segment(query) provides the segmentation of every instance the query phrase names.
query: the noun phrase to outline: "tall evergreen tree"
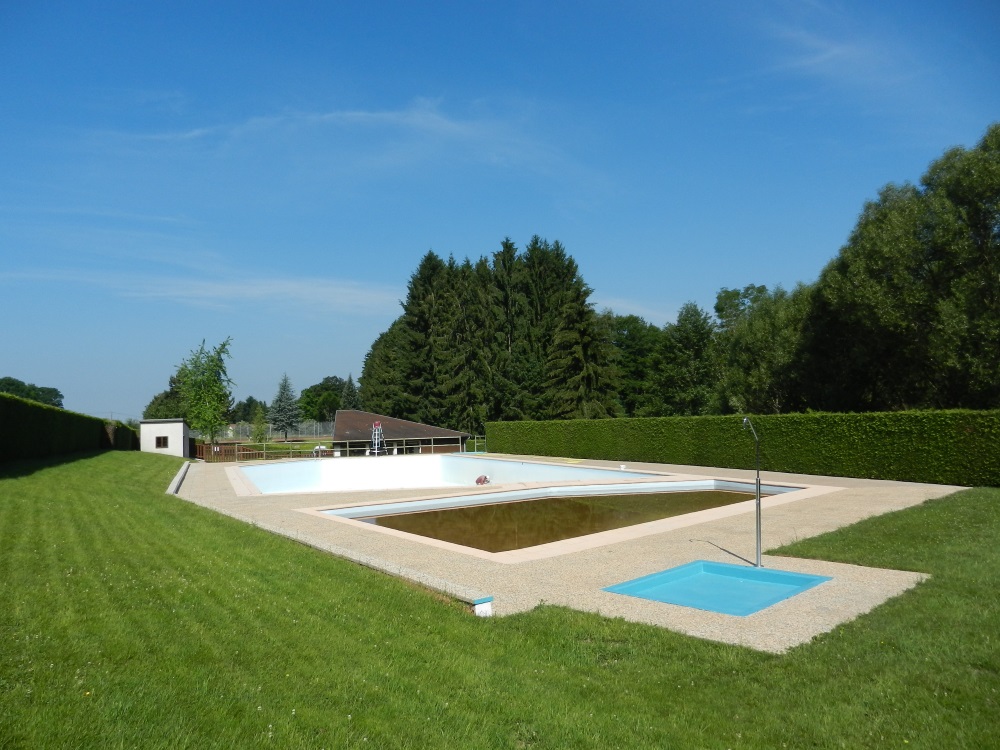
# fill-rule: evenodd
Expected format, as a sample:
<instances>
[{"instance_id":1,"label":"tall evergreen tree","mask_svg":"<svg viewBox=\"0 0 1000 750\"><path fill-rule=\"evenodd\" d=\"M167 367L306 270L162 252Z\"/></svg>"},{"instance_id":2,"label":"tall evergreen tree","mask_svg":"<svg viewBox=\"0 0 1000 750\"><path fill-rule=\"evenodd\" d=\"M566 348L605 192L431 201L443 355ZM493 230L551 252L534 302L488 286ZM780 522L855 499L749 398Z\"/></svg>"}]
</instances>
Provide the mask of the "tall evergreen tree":
<instances>
[{"instance_id":1,"label":"tall evergreen tree","mask_svg":"<svg viewBox=\"0 0 1000 750\"><path fill-rule=\"evenodd\" d=\"M490 345L492 378L488 395L488 420L514 420L526 418L528 409L525 401L523 385L531 346L529 340L525 275L527 271L514 243L506 237L499 251L492 256L488 294L484 304L490 311L489 318L494 321L496 339Z\"/></svg>"},{"instance_id":2,"label":"tall evergreen tree","mask_svg":"<svg viewBox=\"0 0 1000 750\"><path fill-rule=\"evenodd\" d=\"M426 254L411 278L401 317L375 342L367 355L361 381L361 395L366 408L386 414L478 433L489 419L545 418L555 402L549 390L560 389L559 414L597 416L618 412L610 328L587 301L590 293L575 264L558 241L551 244L535 236L522 255L508 238L491 260L444 262L432 252Z\"/></svg>"},{"instance_id":3,"label":"tall evergreen tree","mask_svg":"<svg viewBox=\"0 0 1000 750\"><path fill-rule=\"evenodd\" d=\"M411 397L407 389L407 377L410 367L410 353L407 345L402 316L395 320L386 331L378 337L365 357L359 387L360 399L364 409L377 413L400 418L410 418Z\"/></svg>"},{"instance_id":4,"label":"tall evergreen tree","mask_svg":"<svg viewBox=\"0 0 1000 750\"><path fill-rule=\"evenodd\" d=\"M269 420L274 429L283 433L287 442L288 432L296 428L300 422L301 416L298 401L286 372L283 376L269 411Z\"/></svg>"},{"instance_id":5,"label":"tall evergreen tree","mask_svg":"<svg viewBox=\"0 0 1000 750\"><path fill-rule=\"evenodd\" d=\"M488 262L481 258L474 268L469 260L454 269L455 278L454 299L457 307L449 346L441 348L448 355L443 364L439 386L445 398L446 421L441 425L479 435L484 431L488 410L487 394L492 380L491 361L493 357L491 350L496 344L494 333L495 323L489 315L490 291L491 282Z\"/></svg>"},{"instance_id":6,"label":"tall evergreen tree","mask_svg":"<svg viewBox=\"0 0 1000 750\"><path fill-rule=\"evenodd\" d=\"M550 382L549 363L549 351L563 319L569 312L565 296L578 294L573 288L579 277L576 262L567 255L562 245L557 241L551 244L535 235L525 249L522 260L523 270L518 276L522 288L527 310L527 317L524 329L526 348L525 356L518 362L521 369L519 385L524 403L525 416L532 419L546 419L552 411L549 390L554 383ZM584 301L590 292L589 287L583 297Z\"/></svg>"},{"instance_id":7,"label":"tall evergreen tree","mask_svg":"<svg viewBox=\"0 0 1000 750\"><path fill-rule=\"evenodd\" d=\"M611 330L608 321L599 317L588 300L591 291L577 275L568 289L557 291L557 299L562 303L555 316L555 330L550 344L546 349L544 402L547 416L554 419L573 418L587 419L617 416L620 408L617 399L618 384L612 361Z\"/></svg>"},{"instance_id":8,"label":"tall evergreen tree","mask_svg":"<svg viewBox=\"0 0 1000 750\"><path fill-rule=\"evenodd\" d=\"M340 397L340 408L347 410L357 410L362 408L362 401L358 390L350 373L348 378L344 383Z\"/></svg>"},{"instance_id":9,"label":"tall evergreen tree","mask_svg":"<svg viewBox=\"0 0 1000 750\"><path fill-rule=\"evenodd\" d=\"M452 335L457 315L454 293L454 270L431 250L424 257L409 282L407 298L403 305L402 334L405 344L404 359L407 399L406 418L430 424L442 424L446 418L446 402L440 384L446 374Z\"/></svg>"}]
</instances>

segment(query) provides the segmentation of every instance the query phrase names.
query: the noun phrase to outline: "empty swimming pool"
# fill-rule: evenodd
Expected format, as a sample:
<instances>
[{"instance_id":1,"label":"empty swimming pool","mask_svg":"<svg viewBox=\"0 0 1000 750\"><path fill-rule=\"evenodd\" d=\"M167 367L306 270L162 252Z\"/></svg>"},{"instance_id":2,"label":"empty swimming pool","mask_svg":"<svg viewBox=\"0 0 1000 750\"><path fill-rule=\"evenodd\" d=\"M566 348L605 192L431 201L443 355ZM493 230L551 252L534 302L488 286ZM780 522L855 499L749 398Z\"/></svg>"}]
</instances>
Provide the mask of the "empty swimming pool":
<instances>
[{"instance_id":1,"label":"empty swimming pool","mask_svg":"<svg viewBox=\"0 0 1000 750\"><path fill-rule=\"evenodd\" d=\"M737 503L753 498L754 494L717 490L698 490L683 492L653 492L619 495L577 495L562 497L549 496L532 500L471 504L460 507L368 516L361 520L380 526L490 552L517 550Z\"/></svg>"},{"instance_id":2,"label":"empty swimming pool","mask_svg":"<svg viewBox=\"0 0 1000 750\"><path fill-rule=\"evenodd\" d=\"M490 554L499 560L506 554L545 556L557 553L554 548L583 536L596 541L609 533L632 536L655 532L651 528L668 521L687 526L705 513L740 513L754 493L754 483L735 480L676 476L663 472L575 465L576 459L566 459L568 463L449 454L445 455L357 457L302 460L229 469L232 484L245 483L242 494L327 493L332 504L300 510L375 531L400 534L430 543L450 543L460 549ZM501 517L517 518L501 542L455 536L433 529L444 511L463 509L460 514L448 514L445 525L473 527L483 524L495 525ZM762 495L793 493L803 487L767 484L760 487ZM427 489L423 497L392 496L392 491ZM589 517L581 523L567 519L558 506L570 507L569 514ZM388 495L364 503L364 491L382 491ZM548 526L546 533L529 538L523 530ZM390 517L422 515L421 519L390 520ZM669 509L664 506L691 503L687 508ZM482 506L491 506L484 523ZM615 507L623 502L633 508Z\"/></svg>"},{"instance_id":3,"label":"empty swimming pool","mask_svg":"<svg viewBox=\"0 0 1000 750\"><path fill-rule=\"evenodd\" d=\"M240 467L240 471L256 490L253 494L275 494L462 487L490 485L641 481L663 479L663 474L505 459L486 458L465 454L440 454L367 457L345 457L301 460Z\"/></svg>"}]
</instances>

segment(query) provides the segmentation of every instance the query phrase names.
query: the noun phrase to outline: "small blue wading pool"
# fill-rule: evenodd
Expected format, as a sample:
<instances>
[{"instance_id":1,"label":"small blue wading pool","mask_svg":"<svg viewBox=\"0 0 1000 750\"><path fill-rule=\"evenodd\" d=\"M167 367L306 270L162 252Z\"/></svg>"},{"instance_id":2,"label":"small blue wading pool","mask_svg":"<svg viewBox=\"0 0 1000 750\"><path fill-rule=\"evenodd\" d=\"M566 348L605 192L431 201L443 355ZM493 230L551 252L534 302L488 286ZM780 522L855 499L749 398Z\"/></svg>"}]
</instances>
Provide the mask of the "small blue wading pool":
<instances>
[{"instance_id":1,"label":"small blue wading pool","mask_svg":"<svg viewBox=\"0 0 1000 750\"><path fill-rule=\"evenodd\" d=\"M605 588L609 592L730 615L747 616L801 593L831 579L831 577L705 561L694 562Z\"/></svg>"}]
</instances>

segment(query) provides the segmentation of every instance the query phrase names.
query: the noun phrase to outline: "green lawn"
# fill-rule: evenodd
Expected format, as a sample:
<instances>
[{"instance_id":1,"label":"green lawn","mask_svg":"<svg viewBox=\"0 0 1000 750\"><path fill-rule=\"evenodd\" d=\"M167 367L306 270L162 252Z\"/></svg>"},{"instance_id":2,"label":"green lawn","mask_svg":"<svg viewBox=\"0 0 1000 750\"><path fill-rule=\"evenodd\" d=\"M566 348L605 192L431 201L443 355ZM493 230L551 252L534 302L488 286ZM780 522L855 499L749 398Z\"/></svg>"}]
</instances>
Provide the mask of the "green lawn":
<instances>
[{"instance_id":1,"label":"green lawn","mask_svg":"<svg viewBox=\"0 0 1000 750\"><path fill-rule=\"evenodd\" d=\"M179 461L147 454L110 452L61 463L22 463L0 467L0 748L94 747L289 748L393 747L608 748L996 747L1000 741L1000 551L1000 489L971 490L785 548L788 554L930 572L933 578L908 594L781 657L550 606L509 618L479 619L423 590L164 495Z\"/></svg>"}]
</instances>

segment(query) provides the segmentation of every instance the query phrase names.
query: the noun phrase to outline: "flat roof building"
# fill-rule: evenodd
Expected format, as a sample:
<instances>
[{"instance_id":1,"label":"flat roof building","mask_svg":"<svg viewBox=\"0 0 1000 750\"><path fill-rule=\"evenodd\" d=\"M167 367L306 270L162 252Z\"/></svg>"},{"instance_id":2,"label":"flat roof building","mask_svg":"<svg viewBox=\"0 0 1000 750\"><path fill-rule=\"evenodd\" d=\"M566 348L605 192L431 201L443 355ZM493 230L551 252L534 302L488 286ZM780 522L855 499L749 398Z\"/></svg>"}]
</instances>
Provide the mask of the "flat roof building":
<instances>
[{"instance_id":1,"label":"flat roof building","mask_svg":"<svg viewBox=\"0 0 1000 750\"><path fill-rule=\"evenodd\" d=\"M191 458L190 439L190 429L183 418L176 419L157 419L140 421L140 450L144 452L158 453L186 458Z\"/></svg>"}]
</instances>

